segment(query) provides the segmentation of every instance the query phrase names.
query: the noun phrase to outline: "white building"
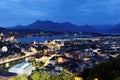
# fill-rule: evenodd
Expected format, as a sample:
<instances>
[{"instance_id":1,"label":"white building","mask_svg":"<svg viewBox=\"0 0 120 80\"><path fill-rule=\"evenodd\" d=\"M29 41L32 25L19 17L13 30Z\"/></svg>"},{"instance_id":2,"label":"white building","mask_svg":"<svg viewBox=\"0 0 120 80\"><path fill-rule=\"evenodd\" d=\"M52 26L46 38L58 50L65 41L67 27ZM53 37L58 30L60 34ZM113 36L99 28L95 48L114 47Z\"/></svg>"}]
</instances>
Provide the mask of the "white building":
<instances>
[{"instance_id":1,"label":"white building","mask_svg":"<svg viewBox=\"0 0 120 80\"><path fill-rule=\"evenodd\" d=\"M16 65L9 69L9 72L17 73L18 75L27 74L25 75L30 75L32 71L32 64L27 62L23 62L21 63Z\"/></svg>"},{"instance_id":2,"label":"white building","mask_svg":"<svg viewBox=\"0 0 120 80\"><path fill-rule=\"evenodd\" d=\"M8 47L7 46L3 46L1 50L0 48L0 52L7 52L8 51Z\"/></svg>"}]
</instances>

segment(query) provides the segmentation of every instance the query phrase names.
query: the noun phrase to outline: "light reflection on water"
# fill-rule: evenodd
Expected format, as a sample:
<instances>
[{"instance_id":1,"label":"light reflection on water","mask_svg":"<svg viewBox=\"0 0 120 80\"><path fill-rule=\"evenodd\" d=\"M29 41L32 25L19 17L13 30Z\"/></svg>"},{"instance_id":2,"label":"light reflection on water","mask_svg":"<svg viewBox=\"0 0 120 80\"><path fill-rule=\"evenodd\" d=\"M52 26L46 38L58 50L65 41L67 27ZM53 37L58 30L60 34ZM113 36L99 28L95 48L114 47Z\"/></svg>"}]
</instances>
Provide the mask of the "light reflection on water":
<instances>
[{"instance_id":1,"label":"light reflection on water","mask_svg":"<svg viewBox=\"0 0 120 80\"><path fill-rule=\"evenodd\" d=\"M66 38L70 39L78 37L91 37L91 35L71 35L69 36L51 36L53 37L49 36L50 37L46 36L41 36L35 37L31 37L27 38L29 37L25 38L18 38L17 41L20 42L33 42L34 41L39 42L43 42L47 40L59 39L63 39L61 38L66 39Z\"/></svg>"}]
</instances>

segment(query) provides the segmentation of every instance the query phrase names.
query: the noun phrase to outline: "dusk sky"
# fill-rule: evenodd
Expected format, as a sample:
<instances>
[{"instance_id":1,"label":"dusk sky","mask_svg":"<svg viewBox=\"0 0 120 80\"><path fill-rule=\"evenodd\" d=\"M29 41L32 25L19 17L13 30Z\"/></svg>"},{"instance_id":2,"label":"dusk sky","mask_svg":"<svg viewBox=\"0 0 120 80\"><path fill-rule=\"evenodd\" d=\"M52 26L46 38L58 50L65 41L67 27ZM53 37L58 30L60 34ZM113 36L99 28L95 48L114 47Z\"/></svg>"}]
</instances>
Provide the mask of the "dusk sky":
<instances>
[{"instance_id":1,"label":"dusk sky","mask_svg":"<svg viewBox=\"0 0 120 80\"><path fill-rule=\"evenodd\" d=\"M120 22L120 0L0 0L0 26L13 26L21 24L22 25L26 25L31 23L38 19L41 20L50 20L58 22L64 22L68 21L73 23L76 24L80 25L85 24L90 24L94 25L99 24L115 24Z\"/></svg>"}]
</instances>

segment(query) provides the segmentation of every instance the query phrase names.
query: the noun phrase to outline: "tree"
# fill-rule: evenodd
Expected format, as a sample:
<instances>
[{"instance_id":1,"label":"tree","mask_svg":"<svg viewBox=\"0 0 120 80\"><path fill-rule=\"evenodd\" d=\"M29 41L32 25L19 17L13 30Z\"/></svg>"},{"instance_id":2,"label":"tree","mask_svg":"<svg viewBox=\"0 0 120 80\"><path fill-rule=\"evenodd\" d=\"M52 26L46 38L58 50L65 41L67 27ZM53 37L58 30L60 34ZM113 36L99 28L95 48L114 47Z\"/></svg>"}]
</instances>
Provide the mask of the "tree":
<instances>
[{"instance_id":1,"label":"tree","mask_svg":"<svg viewBox=\"0 0 120 80\"><path fill-rule=\"evenodd\" d=\"M28 76L24 74L24 75L17 76L16 79L17 80L28 80Z\"/></svg>"},{"instance_id":2,"label":"tree","mask_svg":"<svg viewBox=\"0 0 120 80\"><path fill-rule=\"evenodd\" d=\"M51 78L49 73L45 73L37 72L35 71L34 73L33 71L32 80L52 80L49 78Z\"/></svg>"},{"instance_id":3,"label":"tree","mask_svg":"<svg viewBox=\"0 0 120 80\"><path fill-rule=\"evenodd\" d=\"M21 56L25 56L26 54L27 53L21 52Z\"/></svg>"},{"instance_id":4,"label":"tree","mask_svg":"<svg viewBox=\"0 0 120 80\"><path fill-rule=\"evenodd\" d=\"M60 75L55 74L53 75L51 75L51 80L63 80L62 77L58 76Z\"/></svg>"},{"instance_id":5,"label":"tree","mask_svg":"<svg viewBox=\"0 0 120 80\"><path fill-rule=\"evenodd\" d=\"M31 62L33 66L36 66L36 62L35 58L32 58L29 60L30 64Z\"/></svg>"},{"instance_id":6,"label":"tree","mask_svg":"<svg viewBox=\"0 0 120 80\"><path fill-rule=\"evenodd\" d=\"M32 79L33 80L40 80L41 74L38 72L33 72Z\"/></svg>"},{"instance_id":7,"label":"tree","mask_svg":"<svg viewBox=\"0 0 120 80\"><path fill-rule=\"evenodd\" d=\"M65 79L70 80L74 80L75 76L74 78L74 74L66 70L63 70L60 75L61 78L62 76L62 80L67 80Z\"/></svg>"},{"instance_id":8,"label":"tree","mask_svg":"<svg viewBox=\"0 0 120 80\"><path fill-rule=\"evenodd\" d=\"M67 71L62 71L59 75L57 74L52 73L52 74L45 72L39 72L35 71L31 74L30 78L32 78L30 80L74 80L75 79L74 75ZM28 77L27 75L20 75L22 76L17 76L16 80L29 80Z\"/></svg>"},{"instance_id":9,"label":"tree","mask_svg":"<svg viewBox=\"0 0 120 80\"><path fill-rule=\"evenodd\" d=\"M114 80L120 80L120 77L119 77Z\"/></svg>"},{"instance_id":10,"label":"tree","mask_svg":"<svg viewBox=\"0 0 120 80\"><path fill-rule=\"evenodd\" d=\"M88 73L88 75L84 76L84 80L86 76L87 77L86 80L93 80L94 78L98 78L100 80L116 80L114 79L119 80L120 74L120 66L119 61L120 63L120 58L116 58L106 61L103 62L97 65L96 64L93 68L92 67Z\"/></svg>"},{"instance_id":11,"label":"tree","mask_svg":"<svg viewBox=\"0 0 120 80\"><path fill-rule=\"evenodd\" d=\"M39 65L40 67L44 66L45 62L41 61L40 60Z\"/></svg>"},{"instance_id":12,"label":"tree","mask_svg":"<svg viewBox=\"0 0 120 80\"><path fill-rule=\"evenodd\" d=\"M45 72L45 74L44 72L42 76L41 74L41 79L39 80L51 80L51 78L50 74Z\"/></svg>"}]
</instances>

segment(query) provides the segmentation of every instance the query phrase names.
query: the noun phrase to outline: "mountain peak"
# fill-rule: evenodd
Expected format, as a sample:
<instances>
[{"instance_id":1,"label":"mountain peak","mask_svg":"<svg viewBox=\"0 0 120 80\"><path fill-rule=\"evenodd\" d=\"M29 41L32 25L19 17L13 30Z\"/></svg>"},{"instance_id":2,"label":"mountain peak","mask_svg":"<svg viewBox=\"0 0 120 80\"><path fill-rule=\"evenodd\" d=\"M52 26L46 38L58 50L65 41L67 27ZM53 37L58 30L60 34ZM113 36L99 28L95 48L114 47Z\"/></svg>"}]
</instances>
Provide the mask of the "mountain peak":
<instances>
[{"instance_id":1,"label":"mountain peak","mask_svg":"<svg viewBox=\"0 0 120 80\"><path fill-rule=\"evenodd\" d=\"M41 22L41 20L37 20L34 22Z\"/></svg>"},{"instance_id":2,"label":"mountain peak","mask_svg":"<svg viewBox=\"0 0 120 80\"><path fill-rule=\"evenodd\" d=\"M96 30L91 26L80 26L73 24L69 22L62 22L64 23L55 22L47 20L43 21L39 20L36 20L35 22L26 26L23 27L26 29L32 29L43 30L47 31L45 30L50 31L69 31L80 32L78 31L83 32L90 32Z\"/></svg>"},{"instance_id":3,"label":"mountain peak","mask_svg":"<svg viewBox=\"0 0 120 80\"><path fill-rule=\"evenodd\" d=\"M49 24L56 23L48 20L43 21L39 20L37 20L33 23L29 25L40 25L44 23L45 24Z\"/></svg>"},{"instance_id":4,"label":"mountain peak","mask_svg":"<svg viewBox=\"0 0 120 80\"><path fill-rule=\"evenodd\" d=\"M120 28L120 23L119 23L115 25L116 28Z\"/></svg>"},{"instance_id":5,"label":"mountain peak","mask_svg":"<svg viewBox=\"0 0 120 80\"><path fill-rule=\"evenodd\" d=\"M34 23L45 22L51 22L53 21L45 20L39 20L39 19L33 22Z\"/></svg>"},{"instance_id":6,"label":"mountain peak","mask_svg":"<svg viewBox=\"0 0 120 80\"><path fill-rule=\"evenodd\" d=\"M69 22L68 22L64 22L61 24L73 24Z\"/></svg>"}]
</instances>

